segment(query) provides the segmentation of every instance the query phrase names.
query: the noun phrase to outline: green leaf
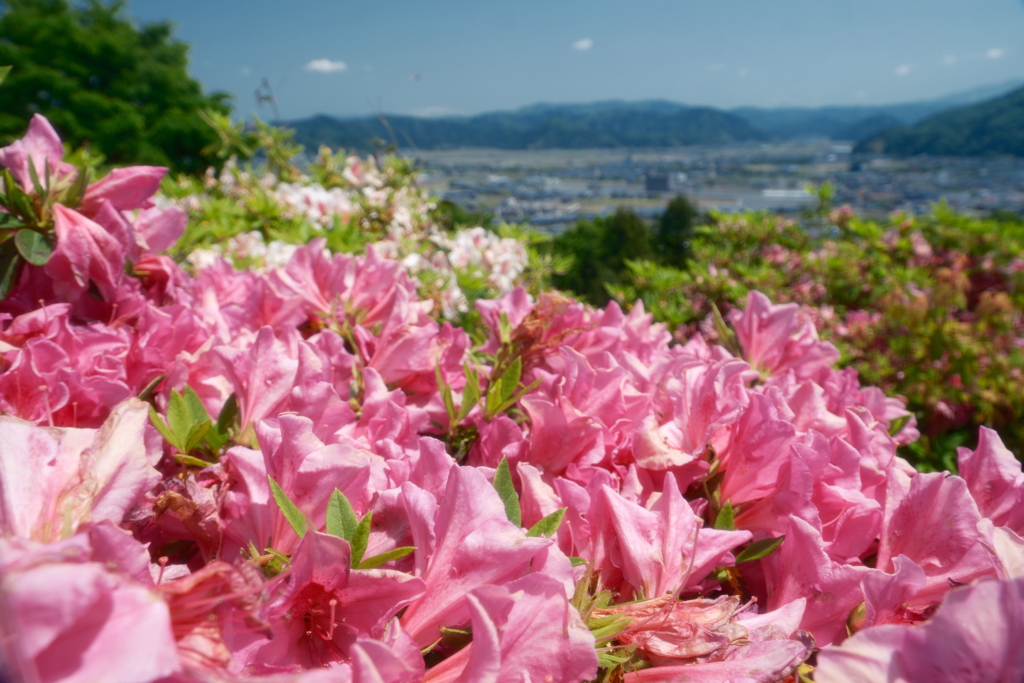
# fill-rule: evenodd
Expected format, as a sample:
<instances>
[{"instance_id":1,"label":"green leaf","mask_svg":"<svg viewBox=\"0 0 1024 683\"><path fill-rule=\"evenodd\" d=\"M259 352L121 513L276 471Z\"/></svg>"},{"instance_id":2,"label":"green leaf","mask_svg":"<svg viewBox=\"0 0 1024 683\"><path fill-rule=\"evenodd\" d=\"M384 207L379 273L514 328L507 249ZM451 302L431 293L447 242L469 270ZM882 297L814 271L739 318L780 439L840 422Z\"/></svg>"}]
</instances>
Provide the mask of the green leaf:
<instances>
[{"instance_id":1,"label":"green leaf","mask_svg":"<svg viewBox=\"0 0 1024 683\"><path fill-rule=\"evenodd\" d=\"M715 330L719 337L719 344L725 348L733 355L738 358L745 358L734 332L728 326L716 305L712 302L711 306Z\"/></svg>"},{"instance_id":2,"label":"green leaf","mask_svg":"<svg viewBox=\"0 0 1024 683\"><path fill-rule=\"evenodd\" d=\"M504 504L507 518L511 522L517 527L521 527L521 513L519 500L513 485L507 458L503 456L499 464L495 473L493 484L501 499Z\"/></svg>"},{"instance_id":3,"label":"green leaf","mask_svg":"<svg viewBox=\"0 0 1024 683\"><path fill-rule=\"evenodd\" d=\"M360 521L354 532L350 543L352 551L352 566L355 568L361 563L368 544L370 530L372 522L372 509Z\"/></svg>"},{"instance_id":4,"label":"green leaf","mask_svg":"<svg viewBox=\"0 0 1024 683\"><path fill-rule=\"evenodd\" d=\"M2 66L0 69L0 83L1 85L10 72L12 68L11 66Z\"/></svg>"},{"instance_id":5,"label":"green leaf","mask_svg":"<svg viewBox=\"0 0 1024 683\"><path fill-rule=\"evenodd\" d=\"M480 401L480 397L479 378L476 372L470 368L467 363L465 370L466 383L462 392L462 402L458 413L456 423L461 422L472 410Z\"/></svg>"},{"instance_id":6,"label":"green leaf","mask_svg":"<svg viewBox=\"0 0 1024 683\"><path fill-rule=\"evenodd\" d=\"M416 547L399 547L387 552L376 555L360 562L355 568L358 569L372 569L377 568L391 561L407 556L416 550Z\"/></svg>"},{"instance_id":7,"label":"green leaf","mask_svg":"<svg viewBox=\"0 0 1024 683\"><path fill-rule=\"evenodd\" d=\"M440 392L452 427L454 427L454 420L455 416L454 407L452 400L451 390L445 381L442 374L439 363L435 365L435 379L437 387Z\"/></svg>"},{"instance_id":8,"label":"green leaf","mask_svg":"<svg viewBox=\"0 0 1024 683\"><path fill-rule=\"evenodd\" d=\"M11 175L9 169L5 169L3 173L9 208L13 208L15 213L31 224L36 224L39 220L32 205L30 197L16 184Z\"/></svg>"},{"instance_id":9,"label":"green leaf","mask_svg":"<svg viewBox=\"0 0 1024 683\"><path fill-rule=\"evenodd\" d=\"M37 170L33 159L29 157L27 166L31 182L38 197L42 197L45 195L45 191L40 181Z\"/></svg>"},{"instance_id":10,"label":"green leaf","mask_svg":"<svg viewBox=\"0 0 1024 683\"><path fill-rule=\"evenodd\" d=\"M0 298L4 298L17 281L24 261L18 252L13 238L9 238L0 243Z\"/></svg>"},{"instance_id":11,"label":"green leaf","mask_svg":"<svg viewBox=\"0 0 1024 683\"><path fill-rule=\"evenodd\" d=\"M587 560L583 558L574 556L570 556L569 559L572 567L575 567L587 564Z\"/></svg>"},{"instance_id":12,"label":"green leaf","mask_svg":"<svg viewBox=\"0 0 1024 683\"><path fill-rule=\"evenodd\" d=\"M609 640L629 626L634 619L616 614L612 614L598 619L592 619L588 625L596 641Z\"/></svg>"},{"instance_id":13,"label":"green leaf","mask_svg":"<svg viewBox=\"0 0 1024 683\"><path fill-rule=\"evenodd\" d=\"M230 429L233 423L235 417L238 413L238 408L235 394L231 394L225 402L217 419L210 430L206 432L205 439L206 443L212 452L216 453L220 451L230 438Z\"/></svg>"},{"instance_id":14,"label":"green leaf","mask_svg":"<svg viewBox=\"0 0 1024 683\"><path fill-rule=\"evenodd\" d=\"M567 508L561 508L541 519L526 532L526 537L539 537L542 535L550 538L556 533L564 518Z\"/></svg>"},{"instance_id":15,"label":"green leaf","mask_svg":"<svg viewBox=\"0 0 1024 683\"><path fill-rule=\"evenodd\" d=\"M209 418L199 424L194 423L188 435L184 451L186 453L190 453L197 448L212 427L212 422Z\"/></svg>"},{"instance_id":16,"label":"green leaf","mask_svg":"<svg viewBox=\"0 0 1024 683\"><path fill-rule=\"evenodd\" d=\"M521 357L517 356L513 362L503 375L501 384L502 388L502 403L507 402L515 393L521 379L522 367Z\"/></svg>"},{"instance_id":17,"label":"green leaf","mask_svg":"<svg viewBox=\"0 0 1024 683\"><path fill-rule=\"evenodd\" d=\"M149 401L154 393L156 388L166 377L166 373L163 373L155 378L139 393L138 398L144 401Z\"/></svg>"},{"instance_id":18,"label":"green leaf","mask_svg":"<svg viewBox=\"0 0 1024 683\"><path fill-rule=\"evenodd\" d=\"M892 437L899 433L908 423L913 415L908 414L895 419L891 422L888 434Z\"/></svg>"},{"instance_id":19,"label":"green leaf","mask_svg":"<svg viewBox=\"0 0 1024 683\"><path fill-rule=\"evenodd\" d=\"M736 563L738 564L758 560L767 556L776 550L785 539L785 535L775 538L769 538L760 540L753 543L741 552L736 558Z\"/></svg>"},{"instance_id":20,"label":"green leaf","mask_svg":"<svg viewBox=\"0 0 1024 683\"><path fill-rule=\"evenodd\" d=\"M714 529L731 531L736 530L734 518L734 509L730 501L726 501L720 510L715 520Z\"/></svg>"},{"instance_id":21,"label":"green leaf","mask_svg":"<svg viewBox=\"0 0 1024 683\"><path fill-rule=\"evenodd\" d=\"M227 434L229 429L239 414L237 398L233 392L225 402L217 421L215 427L218 432L222 434Z\"/></svg>"},{"instance_id":22,"label":"green leaf","mask_svg":"<svg viewBox=\"0 0 1024 683\"><path fill-rule=\"evenodd\" d=\"M0 229L7 230L11 230L24 227L24 224L19 221L16 216L8 213L0 213Z\"/></svg>"},{"instance_id":23,"label":"green leaf","mask_svg":"<svg viewBox=\"0 0 1024 683\"><path fill-rule=\"evenodd\" d=\"M174 456L177 461L186 465L189 466L202 468L211 466L214 464L189 455L185 455L180 453Z\"/></svg>"},{"instance_id":24,"label":"green leaf","mask_svg":"<svg viewBox=\"0 0 1024 683\"><path fill-rule=\"evenodd\" d=\"M489 416L497 415L500 411L500 407L502 403L503 388L502 387L503 378L491 379L486 396L486 410Z\"/></svg>"},{"instance_id":25,"label":"green leaf","mask_svg":"<svg viewBox=\"0 0 1024 683\"><path fill-rule=\"evenodd\" d=\"M330 498L327 509L326 520L326 531L330 534L351 542L359 524L359 520L349 500L340 490L335 489Z\"/></svg>"},{"instance_id":26,"label":"green leaf","mask_svg":"<svg viewBox=\"0 0 1024 683\"><path fill-rule=\"evenodd\" d=\"M192 419L193 424L199 422L211 420L207 411L201 400L196 393L190 386L186 385L183 393L183 397Z\"/></svg>"},{"instance_id":27,"label":"green leaf","mask_svg":"<svg viewBox=\"0 0 1024 683\"><path fill-rule=\"evenodd\" d=\"M518 402L523 396L541 384L541 378L538 378L525 387L499 406L497 412L505 412Z\"/></svg>"},{"instance_id":28,"label":"green leaf","mask_svg":"<svg viewBox=\"0 0 1024 683\"><path fill-rule=\"evenodd\" d=\"M511 343L511 325L507 314L505 311L501 311L499 317L499 334L502 345L506 345Z\"/></svg>"},{"instance_id":29,"label":"green leaf","mask_svg":"<svg viewBox=\"0 0 1024 683\"><path fill-rule=\"evenodd\" d=\"M183 396L176 390L171 389L167 412L167 423L175 438L171 443L180 451L185 452L185 448L192 425L190 410Z\"/></svg>"},{"instance_id":30,"label":"green leaf","mask_svg":"<svg viewBox=\"0 0 1024 683\"><path fill-rule=\"evenodd\" d=\"M45 266L54 250L49 239L38 231L27 228L22 228L15 235L14 241L19 252L26 261L36 266Z\"/></svg>"},{"instance_id":31,"label":"green leaf","mask_svg":"<svg viewBox=\"0 0 1024 683\"><path fill-rule=\"evenodd\" d=\"M177 448L176 443L176 439L172 431L151 405L149 410L151 422L157 430L163 437L166 441Z\"/></svg>"},{"instance_id":32,"label":"green leaf","mask_svg":"<svg viewBox=\"0 0 1024 683\"><path fill-rule=\"evenodd\" d=\"M88 167L83 165L78 170L75 180L65 194L61 203L71 208L76 207L83 199L88 187L90 171Z\"/></svg>"},{"instance_id":33,"label":"green leaf","mask_svg":"<svg viewBox=\"0 0 1024 683\"><path fill-rule=\"evenodd\" d=\"M287 496L273 478L268 476L269 481L273 497L279 508L297 535L300 537L304 536L309 527L309 523L306 517L298 508Z\"/></svg>"}]
</instances>

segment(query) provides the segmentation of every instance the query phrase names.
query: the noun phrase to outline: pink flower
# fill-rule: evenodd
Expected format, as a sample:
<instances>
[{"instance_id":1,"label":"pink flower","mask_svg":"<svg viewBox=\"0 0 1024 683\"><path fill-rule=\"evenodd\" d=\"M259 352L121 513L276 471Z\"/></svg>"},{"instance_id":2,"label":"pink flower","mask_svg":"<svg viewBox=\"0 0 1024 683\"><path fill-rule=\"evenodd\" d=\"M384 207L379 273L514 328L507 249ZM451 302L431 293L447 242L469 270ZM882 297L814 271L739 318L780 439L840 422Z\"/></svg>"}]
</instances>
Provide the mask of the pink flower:
<instances>
[{"instance_id":1,"label":"pink flower","mask_svg":"<svg viewBox=\"0 0 1024 683\"><path fill-rule=\"evenodd\" d=\"M838 647L825 648L819 655L815 679L818 683L928 681L939 683L967 681L1018 681L1024 679L1024 650L1018 646L1024 637L1024 578L1011 581L986 581L949 591L932 620L913 627L891 624L864 629Z\"/></svg>"},{"instance_id":2,"label":"pink flower","mask_svg":"<svg viewBox=\"0 0 1024 683\"><path fill-rule=\"evenodd\" d=\"M151 198L159 189L161 180L168 170L167 168L146 166L115 168L105 177L89 186L81 203L77 208L80 213L89 216L94 215L106 201L114 210L123 211L150 208Z\"/></svg>"},{"instance_id":3,"label":"pink flower","mask_svg":"<svg viewBox=\"0 0 1024 683\"><path fill-rule=\"evenodd\" d=\"M597 500L592 503L592 532L602 535L605 543L614 543L612 547L604 550L606 560L619 566L623 578L640 598L653 598L668 594L677 594L684 588L699 583L714 567L732 564L730 550L752 538L749 531L726 532L700 528L701 523L680 493L673 475L668 473L665 477L663 492L648 510L627 500L607 486L602 487ZM596 567L602 566L601 556L592 550ZM618 587L613 583L605 583L609 587ZM603 580L611 579L603 574Z\"/></svg>"},{"instance_id":4,"label":"pink flower","mask_svg":"<svg viewBox=\"0 0 1024 683\"><path fill-rule=\"evenodd\" d=\"M876 567L885 572L895 571L894 561L898 555L904 555L922 569L926 577L925 585L918 595L918 600L938 601L949 588L950 582L967 583L980 577L993 575L994 571L990 556L982 544L978 528L981 517L964 480L958 477L947 477L942 473L921 473L909 478L895 470L890 476Z\"/></svg>"},{"instance_id":5,"label":"pink flower","mask_svg":"<svg viewBox=\"0 0 1024 683\"><path fill-rule=\"evenodd\" d=\"M58 204L53 207L56 238L56 247L45 267L47 274L54 279L55 289L63 296L73 300L87 289L90 281L95 282L101 294L108 298L112 296L122 276L122 269L125 257L124 245L101 226L77 212Z\"/></svg>"},{"instance_id":6,"label":"pink flower","mask_svg":"<svg viewBox=\"0 0 1024 683\"><path fill-rule=\"evenodd\" d=\"M12 676L25 681L73 683L101 680L113 683L148 683L172 674L180 668L168 608L152 588L145 548L106 521L90 527L88 531L48 546L17 539L0 539L0 569L4 578L0 585L0 608L4 609L0 624L5 640L4 655Z\"/></svg>"},{"instance_id":7,"label":"pink flower","mask_svg":"<svg viewBox=\"0 0 1024 683\"><path fill-rule=\"evenodd\" d=\"M958 449L958 463L960 475L967 482L967 487L983 516L992 520L995 525L1009 527L1018 534L1024 534L1024 474L1021 470L1021 464L1003 444L997 433L985 427L980 427L978 448L973 452L965 448Z\"/></svg>"},{"instance_id":8,"label":"pink flower","mask_svg":"<svg viewBox=\"0 0 1024 683\"><path fill-rule=\"evenodd\" d=\"M808 378L819 369L830 366L839 359L839 352L832 344L819 341L813 325L801 318L797 304L772 305L768 298L756 291L748 293L747 308L743 311L735 310L728 314L747 359L753 367L772 375L778 375L792 369L798 378Z\"/></svg>"},{"instance_id":9,"label":"pink flower","mask_svg":"<svg viewBox=\"0 0 1024 683\"><path fill-rule=\"evenodd\" d=\"M410 575L386 569L352 570L348 541L312 530L304 536L293 555L285 587L281 594L267 609L266 616L275 631L270 639L249 648L243 657L255 673L328 667L349 661L352 655L350 648L359 637L383 637L389 621L396 613L423 593L425 582Z\"/></svg>"},{"instance_id":10,"label":"pink flower","mask_svg":"<svg viewBox=\"0 0 1024 683\"><path fill-rule=\"evenodd\" d=\"M234 388L242 418L241 423L244 428L258 420L276 415L275 410L284 404L292 388L298 366L294 350L289 348L288 339L280 340L269 326L260 328L251 347L241 350L225 346L215 348L214 353L218 355Z\"/></svg>"},{"instance_id":11,"label":"pink flower","mask_svg":"<svg viewBox=\"0 0 1024 683\"><path fill-rule=\"evenodd\" d=\"M33 192L33 185L28 165L32 165L40 182L45 182L45 170L48 165L50 171L51 181L76 172L74 167L62 161L64 150L59 137L47 119L36 113L31 120L25 137L0 150L0 164L10 170L11 174L26 192Z\"/></svg>"},{"instance_id":12,"label":"pink flower","mask_svg":"<svg viewBox=\"0 0 1024 683\"><path fill-rule=\"evenodd\" d=\"M468 622L471 613L462 596L480 585L499 585L527 574L531 561L552 543L549 539L528 537L507 520L504 507L496 492L479 471L472 468L455 467L448 477L447 489L439 503L432 527L432 548L428 550L419 543L417 554L423 553L429 558L421 576L426 583L426 594L408 608L401 619L403 627L422 648L433 643L440 637L439 627L444 626L457 626ZM424 519L416 523L423 525L431 520Z\"/></svg>"},{"instance_id":13,"label":"pink flower","mask_svg":"<svg viewBox=\"0 0 1024 683\"><path fill-rule=\"evenodd\" d=\"M825 554L820 534L813 526L799 518L793 517L780 549L764 560L768 591L768 610L775 610L801 598L807 601L801 627L811 633L818 644L828 644L842 639L846 634L846 620L853 608L863 601L859 585L862 578L871 571L868 567L847 565L833 561Z\"/></svg>"},{"instance_id":14,"label":"pink flower","mask_svg":"<svg viewBox=\"0 0 1024 683\"><path fill-rule=\"evenodd\" d=\"M429 670L425 679L426 683L512 683L524 680L563 683L591 680L597 673L597 655L594 649L594 637L568 602L560 583L542 574L532 574L502 586L482 586L469 593L465 599L472 617L473 643Z\"/></svg>"},{"instance_id":15,"label":"pink flower","mask_svg":"<svg viewBox=\"0 0 1024 683\"><path fill-rule=\"evenodd\" d=\"M149 419L146 405L134 398L116 408L101 429L46 429L12 417L0 417L0 529L5 534L49 542L68 537L82 524L104 520L120 523L137 499L156 484L161 475L153 468L161 454L147 451L143 435Z\"/></svg>"}]
</instances>

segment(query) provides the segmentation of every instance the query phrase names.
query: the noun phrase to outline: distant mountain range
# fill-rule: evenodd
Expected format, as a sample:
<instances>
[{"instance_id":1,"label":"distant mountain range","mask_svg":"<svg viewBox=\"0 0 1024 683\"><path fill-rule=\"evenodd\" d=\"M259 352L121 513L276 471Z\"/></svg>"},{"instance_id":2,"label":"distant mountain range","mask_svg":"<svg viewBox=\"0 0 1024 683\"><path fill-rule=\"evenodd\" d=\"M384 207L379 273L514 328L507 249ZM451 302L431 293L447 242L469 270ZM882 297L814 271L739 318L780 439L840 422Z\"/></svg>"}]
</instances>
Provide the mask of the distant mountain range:
<instances>
[{"instance_id":1,"label":"distant mountain range","mask_svg":"<svg viewBox=\"0 0 1024 683\"><path fill-rule=\"evenodd\" d=\"M725 111L708 107L693 107L661 100L635 102L611 101L583 104L538 104L507 112L496 112L467 117L446 117L430 118L396 115L356 118L336 118L323 115L291 122L297 141L314 150L320 143L336 148L368 150L380 141L408 149L450 149L464 147L485 147L503 149L567 149L633 147L665 147L820 137L849 141L864 140L917 123L938 113L1000 95L1024 82L1018 81L966 91L931 101L875 106L763 109L746 107Z\"/></svg>"},{"instance_id":2,"label":"distant mountain range","mask_svg":"<svg viewBox=\"0 0 1024 683\"><path fill-rule=\"evenodd\" d=\"M482 147L505 149L569 149L623 147L668 147L701 144L719 144L737 141L768 140L771 136L737 115L711 108L683 106L668 102L606 102L584 105L536 105L511 112L488 113L470 117L425 118L391 115L380 118L343 119L321 116L291 123L296 132L296 139L307 147L325 143L332 147L365 148L373 137L404 148L431 149Z\"/></svg>"},{"instance_id":3,"label":"distant mountain range","mask_svg":"<svg viewBox=\"0 0 1024 683\"><path fill-rule=\"evenodd\" d=\"M882 153L898 156L908 156L924 154L943 156L970 156L1011 155L1024 157L1024 87L1007 94L978 104L951 109L926 118L912 126L894 128L869 137L854 147L856 153Z\"/></svg>"}]
</instances>

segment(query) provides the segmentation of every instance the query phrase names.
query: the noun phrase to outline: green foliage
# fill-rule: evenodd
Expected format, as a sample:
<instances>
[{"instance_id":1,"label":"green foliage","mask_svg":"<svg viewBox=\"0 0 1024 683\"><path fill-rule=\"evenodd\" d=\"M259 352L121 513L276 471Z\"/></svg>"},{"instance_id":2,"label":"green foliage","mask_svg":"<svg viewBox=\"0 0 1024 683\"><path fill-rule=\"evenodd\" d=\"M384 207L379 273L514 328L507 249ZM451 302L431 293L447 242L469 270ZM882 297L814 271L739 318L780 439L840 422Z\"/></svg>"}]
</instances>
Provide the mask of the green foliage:
<instances>
[{"instance_id":1,"label":"green foliage","mask_svg":"<svg viewBox=\"0 0 1024 683\"><path fill-rule=\"evenodd\" d=\"M188 75L187 45L173 39L167 22L136 27L125 15L123 2L108 4L95 0L76 5L64 0L8 0L0 17L0 63L13 67L0 92L0 141L9 141L22 136L33 113L45 114L69 146L88 144L114 162L165 165L181 171L200 172L208 163L201 150L215 141L215 135L199 114L204 109L227 113L227 94L204 95L199 84Z\"/></svg>"},{"instance_id":2,"label":"green foliage","mask_svg":"<svg viewBox=\"0 0 1024 683\"><path fill-rule=\"evenodd\" d=\"M326 533L351 541L359 524L359 520L349 500L340 490L335 489L330 498L326 516Z\"/></svg>"},{"instance_id":3,"label":"green foliage","mask_svg":"<svg viewBox=\"0 0 1024 683\"><path fill-rule=\"evenodd\" d=\"M205 467L213 463L191 455L198 451L210 459L217 460L221 449L232 437L238 412L234 393L226 402L216 422L211 419L200 399L191 387L186 386L182 394L175 389L170 390L166 419L160 417L154 408L150 406L150 420L162 437L179 452L175 456L178 461L187 466ZM163 378L162 375L149 385L140 396L145 399Z\"/></svg>"},{"instance_id":4,"label":"green foliage","mask_svg":"<svg viewBox=\"0 0 1024 683\"><path fill-rule=\"evenodd\" d=\"M611 217L579 221L576 226L554 238L554 253L573 259L566 273L554 275L553 282L558 288L571 291L595 306L605 305L611 297L606 286L620 284L627 269L627 260L650 259L654 257L650 232L642 219L628 209L620 208Z\"/></svg>"},{"instance_id":5,"label":"green foliage","mask_svg":"<svg viewBox=\"0 0 1024 683\"><path fill-rule=\"evenodd\" d=\"M691 255L691 244L694 234L695 223L698 218L698 211L686 197L680 195L674 198L669 204L659 220L653 241L656 249L657 260L663 264L678 268L684 268Z\"/></svg>"},{"instance_id":6,"label":"green foliage","mask_svg":"<svg viewBox=\"0 0 1024 683\"><path fill-rule=\"evenodd\" d=\"M265 158L267 171L274 174L277 178L292 181L301 175L292 162L293 158L303 151L303 146L293 143L294 131L265 123L254 115L250 126L242 122L233 122L227 113L214 110L199 111L201 117L217 135L217 140L204 147L203 154L225 161L232 158L247 160L251 160L260 152Z\"/></svg>"},{"instance_id":7,"label":"green foliage","mask_svg":"<svg viewBox=\"0 0 1024 683\"><path fill-rule=\"evenodd\" d=\"M645 261L630 261L622 283L609 288L624 307L639 299L682 340L699 331L718 344L736 346L726 325L715 323L715 307L724 312L744 306L748 291L759 290L776 303L795 302L805 307L823 338L839 347L843 364L857 370L862 384L877 386L889 396L901 396L916 415L923 438L904 448L902 454L923 469L955 469L955 447L973 445L979 424L998 429L1011 450L1024 446L1024 408L1017 397L1024 395L1024 264L1018 256L1024 249L1024 224L1004 216L990 221L957 215L945 204L935 206L932 215L915 218L896 216L885 222L858 219L845 209L828 210L829 197L822 193L820 210L801 224L760 212L714 217L715 225L696 228L691 263L681 269Z\"/></svg>"},{"instance_id":8,"label":"green foliage","mask_svg":"<svg viewBox=\"0 0 1024 683\"><path fill-rule=\"evenodd\" d=\"M85 194L90 174L86 166L79 166L77 173L53 178L48 161L41 172L32 164L27 164L32 187L27 192L15 181L9 169L0 172L0 254L0 297L4 297L15 281L25 262L41 267L47 263L53 251L55 243L54 224L54 204L61 204L72 209L79 205Z\"/></svg>"},{"instance_id":9,"label":"green foliage","mask_svg":"<svg viewBox=\"0 0 1024 683\"><path fill-rule=\"evenodd\" d=\"M553 537L558 530L564 518L567 508L561 508L546 516L533 525L526 533L526 537L538 537L542 536L549 537Z\"/></svg>"},{"instance_id":10,"label":"green foliage","mask_svg":"<svg viewBox=\"0 0 1024 683\"><path fill-rule=\"evenodd\" d=\"M752 543L736 556L736 563L739 564L758 560L767 556L780 547L785 538L785 535L775 538L766 538Z\"/></svg>"},{"instance_id":11,"label":"green foliage","mask_svg":"<svg viewBox=\"0 0 1024 683\"><path fill-rule=\"evenodd\" d=\"M521 526L521 515L519 499L512 482L509 466L506 458L503 456L497 468L494 478L493 485L502 501L504 505L507 517L516 527Z\"/></svg>"},{"instance_id":12,"label":"green foliage","mask_svg":"<svg viewBox=\"0 0 1024 683\"><path fill-rule=\"evenodd\" d=\"M717 530L724 530L731 531L736 529L735 524L735 516L734 509L730 501L727 501L719 510L715 520L714 527Z\"/></svg>"},{"instance_id":13,"label":"green foliage","mask_svg":"<svg viewBox=\"0 0 1024 683\"><path fill-rule=\"evenodd\" d=\"M310 525L309 521L293 501L292 502L273 478L268 476L269 483L274 500L278 507L297 535L302 538L309 529Z\"/></svg>"},{"instance_id":14,"label":"green foliage","mask_svg":"<svg viewBox=\"0 0 1024 683\"><path fill-rule=\"evenodd\" d=\"M447 199L437 201L436 206L431 213L432 220L445 230L454 230L460 228L469 228L479 226L489 226L493 218L490 214L479 212L468 212L461 206Z\"/></svg>"}]
</instances>

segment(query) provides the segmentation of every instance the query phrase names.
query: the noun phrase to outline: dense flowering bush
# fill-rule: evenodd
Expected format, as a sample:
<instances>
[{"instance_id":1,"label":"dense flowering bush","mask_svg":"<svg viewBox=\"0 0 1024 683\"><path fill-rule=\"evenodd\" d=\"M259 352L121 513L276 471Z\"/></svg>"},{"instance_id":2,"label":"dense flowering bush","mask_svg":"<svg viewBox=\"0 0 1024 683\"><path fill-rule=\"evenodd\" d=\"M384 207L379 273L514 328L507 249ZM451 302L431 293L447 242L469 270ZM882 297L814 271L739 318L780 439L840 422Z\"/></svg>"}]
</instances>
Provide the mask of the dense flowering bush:
<instances>
[{"instance_id":1,"label":"dense flowering bush","mask_svg":"<svg viewBox=\"0 0 1024 683\"><path fill-rule=\"evenodd\" d=\"M775 301L796 303L815 323L818 331L841 351L843 365L856 369L864 380L891 395L901 395L919 419L924 437L905 453L917 464L934 469L955 469L956 446L973 441L980 424L999 429L1015 449L1023 446L1024 342L1024 224L958 217L940 204L929 217L896 216L884 223L859 219L847 209L837 209L819 219L799 223L764 214L719 216L716 224L700 229L687 271L637 263L632 266L632 283L615 291L621 304L640 298L657 319L670 323L683 340L699 329L716 336L710 324L713 306L724 312L743 306L749 291L761 291Z\"/></svg>"},{"instance_id":2,"label":"dense flowering bush","mask_svg":"<svg viewBox=\"0 0 1024 683\"><path fill-rule=\"evenodd\" d=\"M1020 680L1024 654L1016 644L1024 628L1024 473L993 431L982 430L978 448L959 452L960 477L916 472L895 450L919 435L905 406L834 365L839 355L794 304L776 305L755 291L732 313L729 346L710 344L699 332L680 345L637 304L627 316L615 302L598 311L549 291L532 298L522 287L476 305L486 333L476 346L464 330L436 320L403 265L370 246L364 255L331 254L321 237L295 249L285 264L245 271L220 258L191 274L154 250L183 229L176 210L151 207L156 170L122 169L52 208L56 242L45 264L25 263L2 304L0 456L0 644L8 677L30 681L342 681L390 683L457 681L707 681ZM24 140L0 151L0 160L35 207L46 200L25 180L25 166L62 168L54 131L39 118ZM153 210L171 212L160 232L151 228Z\"/></svg>"},{"instance_id":3,"label":"dense flowering bush","mask_svg":"<svg viewBox=\"0 0 1024 683\"><path fill-rule=\"evenodd\" d=\"M419 294L437 303L437 313L448 319L463 319L476 299L507 294L529 269L535 279L542 278L547 264L515 230L503 225L499 234L479 228L444 230L435 219L435 206L418 187L409 162L393 156L362 159L323 149L304 170L284 160L256 171L230 157L219 172L211 168L202 180L184 176L165 183L160 203L181 207L191 218L179 247L185 260L196 271L210 266L223 258L236 267L262 269L283 266L297 246L321 236L331 251L352 252L372 243L379 254L399 261L419 283ZM272 140L267 142L269 156L284 156Z\"/></svg>"}]
</instances>

